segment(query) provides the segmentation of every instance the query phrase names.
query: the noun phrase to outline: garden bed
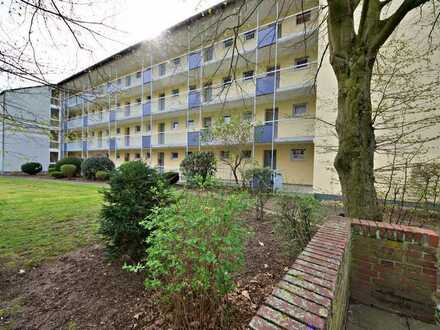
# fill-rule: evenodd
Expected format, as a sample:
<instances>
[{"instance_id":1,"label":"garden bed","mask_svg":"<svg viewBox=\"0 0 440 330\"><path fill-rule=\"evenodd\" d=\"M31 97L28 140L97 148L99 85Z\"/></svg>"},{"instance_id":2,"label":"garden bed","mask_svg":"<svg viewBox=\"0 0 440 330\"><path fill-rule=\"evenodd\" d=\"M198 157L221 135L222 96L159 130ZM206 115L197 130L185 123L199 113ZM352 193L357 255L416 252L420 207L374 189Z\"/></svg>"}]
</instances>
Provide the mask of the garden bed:
<instances>
[{"instance_id":1,"label":"garden bed","mask_svg":"<svg viewBox=\"0 0 440 330\"><path fill-rule=\"evenodd\" d=\"M167 329L167 315L162 315L157 303L159 298L155 293L144 289L143 283L144 275L131 273L121 270L121 263L108 263L104 257L102 246L93 245L58 258L52 262L44 264L22 275L7 273L6 269L1 270L5 276L0 279L10 290L1 290L0 301L8 301L10 306L0 306L3 311L1 317L0 326L25 329L93 328L120 329L140 328L145 329ZM274 231L272 221L269 217L262 222L257 222L249 215L247 222L255 233L248 241L246 251L246 266L236 278L237 289L227 297L230 309L230 329L244 329L264 297L269 294L286 269L294 261L294 256L288 256L280 244L280 240Z\"/></svg>"}]
</instances>

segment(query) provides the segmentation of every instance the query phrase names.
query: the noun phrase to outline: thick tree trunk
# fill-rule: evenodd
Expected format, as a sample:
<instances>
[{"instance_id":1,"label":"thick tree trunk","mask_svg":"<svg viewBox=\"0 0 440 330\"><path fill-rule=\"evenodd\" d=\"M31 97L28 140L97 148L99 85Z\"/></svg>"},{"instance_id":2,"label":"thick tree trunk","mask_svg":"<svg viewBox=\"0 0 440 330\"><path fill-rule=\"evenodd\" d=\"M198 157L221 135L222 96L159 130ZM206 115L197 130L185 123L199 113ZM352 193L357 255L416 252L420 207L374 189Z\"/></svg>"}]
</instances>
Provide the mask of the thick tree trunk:
<instances>
[{"instance_id":1,"label":"thick tree trunk","mask_svg":"<svg viewBox=\"0 0 440 330\"><path fill-rule=\"evenodd\" d=\"M382 213L379 207L375 188L374 167L375 137L372 121L372 111L370 87L374 58L366 59L366 56L358 55L342 65L336 65L332 62L338 81L338 114L336 124L336 128L339 140L339 147L334 164L339 176L345 209L348 216L358 218L376 220L382 220Z\"/></svg>"}]
</instances>

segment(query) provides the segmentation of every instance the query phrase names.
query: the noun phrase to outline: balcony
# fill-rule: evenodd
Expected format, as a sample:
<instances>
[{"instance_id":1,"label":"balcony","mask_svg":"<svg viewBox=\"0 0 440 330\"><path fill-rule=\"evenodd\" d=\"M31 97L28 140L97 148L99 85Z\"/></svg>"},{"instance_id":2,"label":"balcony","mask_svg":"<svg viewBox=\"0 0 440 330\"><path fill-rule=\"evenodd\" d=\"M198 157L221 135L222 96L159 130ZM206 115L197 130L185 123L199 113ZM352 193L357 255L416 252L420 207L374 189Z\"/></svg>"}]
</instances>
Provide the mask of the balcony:
<instances>
[{"instance_id":1,"label":"balcony","mask_svg":"<svg viewBox=\"0 0 440 330\"><path fill-rule=\"evenodd\" d=\"M115 145L116 149L140 149L142 145L142 136L140 135L126 135L124 136L119 136L115 137Z\"/></svg>"},{"instance_id":2,"label":"balcony","mask_svg":"<svg viewBox=\"0 0 440 330\"><path fill-rule=\"evenodd\" d=\"M168 147L185 146L187 142L187 133L184 129L179 131L170 131L154 134L151 137L151 146L154 147Z\"/></svg>"},{"instance_id":3,"label":"balcony","mask_svg":"<svg viewBox=\"0 0 440 330\"><path fill-rule=\"evenodd\" d=\"M78 118L74 118L67 121L67 128L70 129L81 128L83 125L83 118L81 117L76 117Z\"/></svg>"},{"instance_id":4,"label":"balcony","mask_svg":"<svg viewBox=\"0 0 440 330\"><path fill-rule=\"evenodd\" d=\"M137 104L132 104L126 105L120 108L116 109L116 113L115 117L117 121L132 119L136 118L140 118L142 115L141 104L139 103Z\"/></svg>"},{"instance_id":5,"label":"balcony","mask_svg":"<svg viewBox=\"0 0 440 330\"><path fill-rule=\"evenodd\" d=\"M101 112L89 113L88 116L88 125L90 126L102 124L110 122L109 121L109 112L105 111L99 111Z\"/></svg>"},{"instance_id":6,"label":"balcony","mask_svg":"<svg viewBox=\"0 0 440 330\"><path fill-rule=\"evenodd\" d=\"M109 144L109 140L106 136L105 138L103 137L99 138L98 136L98 138L90 139L86 142L88 142L87 144L88 150L94 151L95 150L105 150L109 149L110 145Z\"/></svg>"},{"instance_id":7,"label":"balcony","mask_svg":"<svg viewBox=\"0 0 440 330\"><path fill-rule=\"evenodd\" d=\"M314 137L315 119L312 117L298 117L287 119L279 120L274 123L270 122L255 127L254 132L254 138L256 143L272 143L272 136L275 143L304 142L312 142Z\"/></svg>"},{"instance_id":8,"label":"balcony","mask_svg":"<svg viewBox=\"0 0 440 330\"><path fill-rule=\"evenodd\" d=\"M83 149L83 142L79 140L75 140L77 141L73 141L65 143L65 151L70 152L78 151L82 151Z\"/></svg>"}]
</instances>

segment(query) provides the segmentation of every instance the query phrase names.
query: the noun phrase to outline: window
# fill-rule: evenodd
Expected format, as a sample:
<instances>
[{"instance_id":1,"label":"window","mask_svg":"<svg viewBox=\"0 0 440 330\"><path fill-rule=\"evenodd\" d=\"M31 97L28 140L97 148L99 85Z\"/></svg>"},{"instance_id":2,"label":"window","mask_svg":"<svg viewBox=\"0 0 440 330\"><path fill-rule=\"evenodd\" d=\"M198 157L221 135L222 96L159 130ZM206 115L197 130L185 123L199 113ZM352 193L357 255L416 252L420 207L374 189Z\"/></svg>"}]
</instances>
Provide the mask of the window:
<instances>
[{"instance_id":1,"label":"window","mask_svg":"<svg viewBox=\"0 0 440 330\"><path fill-rule=\"evenodd\" d=\"M223 85L230 85L232 83L232 79L231 76L226 76L228 77L224 77L223 80Z\"/></svg>"},{"instance_id":2,"label":"window","mask_svg":"<svg viewBox=\"0 0 440 330\"><path fill-rule=\"evenodd\" d=\"M146 154L146 158L149 159L151 158L151 156L150 152L147 152Z\"/></svg>"},{"instance_id":3,"label":"window","mask_svg":"<svg viewBox=\"0 0 440 330\"><path fill-rule=\"evenodd\" d=\"M177 129L179 126L179 122L178 121L174 121L171 126L172 129Z\"/></svg>"},{"instance_id":4,"label":"window","mask_svg":"<svg viewBox=\"0 0 440 330\"><path fill-rule=\"evenodd\" d=\"M295 59L295 67L296 69L300 68L304 68L308 67L309 62L308 61L308 57L302 57L304 58Z\"/></svg>"},{"instance_id":5,"label":"window","mask_svg":"<svg viewBox=\"0 0 440 330\"><path fill-rule=\"evenodd\" d=\"M120 79L117 80L117 84L119 87L122 83L122 80Z\"/></svg>"},{"instance_id":6,"label":"window","mask_svg":"<svg viewBox=\"0 0 440 330\"><path fill-rule=\"evenodd\" d=\"M229 124L231 121L231 116L227 115L223 117L224 121L224 123Z\"/></svg>"},{"instance_id":7,"label":"window","mask_svg":"<svg viewBox=\"0 0 440 330\"><path fill-rule=\"evenodd\" d=\"M293 105L293 116L300 116L304 115L307 111L307 105L305 104L302 104L298 105Z\"/></svg>"},{"instance_id":8,"label":"window","mask_svg":"<svg viewBox=\"0 0 440 330\"><path fill-rule=\"evenodd\" d=\"M179 95L179 89L173 89L172 92L172 96L176 97L177 96Z\"/></svg>"},{"instance_id":9,"label":"window","mask_svg":"<svg viewBox=\"0 0 440 330\"><path fill-rule=\"evenodd\" d=\"M117 134L120 134L121 132L120 128L117 128L116 131Z\"/></svg>"},{"instance_id":10,"label":"window","mask_svg":"<svg viewBox=\"0 0 440 330\"><path fill-rule=\"evenodd\" d=\"M191 119L187 121L187 127L189 128L193 128L194 126L194 120Z\"/></svg>"},{"instance_id":11,"label":"window","mask_svg":"<svg viewBox=\"0 0 440 330\"><path fill-rule=\"evenodd\" d=\"M159 76L164 76L166 73L166 63L163 63L159 65Z\"/></svg>"},{"instance_id":12,"label":"window","mask_svg":"<svg viewBox=\"0 0 440 330\"><path fill-rule=\"evenodd\" d=\"M192 155L194 153L190 151L186 154L188 155Z\"/></svg>"},{"instance_id":13,"label":"window","mask_svg":"<svg viewBox=\"0 0 440 330\"><path fill-rule=\"evenodd\" d=\"M305 155L305 149L292 149L291 152L291 160L303 160Z\"/></svg>"},{"instance_id":14,"label":"window","mask_svg":"<svg viewBox=\"0 0 440 330\"><path fill-rule=\"evenodd\" d=\"M124 161L129 161L130 159L130 153L125 153L124 157Z\"/></svg>"},{"instance_id":15,"label":"window","mask_svg":"<svg viewBox=\"0 0 440 330\"><path fill-rule=\"evenodd\" d=\"M178 65L182 62L181 61L180 57L173 59L173 64L177 66Z\"/></svg>"},{"instance_id":16,"label":"window","mask_svg":"<svg viewBox=\"0 0 440 330\"><path fill-rule=\"evenodd\" d=\"M141 103L141 98L137 98L136 101L136 103Z\"/></svg>"},{"instance_id":17,"label":"window","mask_svg":"<svg viewBox=\"0 0 440 330\"><path fill-rule=\"evenodd\" d=\"M246 121L251 121L252 119L252 113L251 111L247 111L243 113L243 120Z\"/></svg>"},{"instance_id":18,"label":"window","mask_svg":"<svg viewBox=\"0 0 440 330\"><path fill-rule=\"evenodd\" d=\"M141 127L142 126L138 125L136 127L136 132L141 132Z\"/></svg>"},{"instance_id":19,"label":"window","mask_svg":"<svg viewBox=\"0 0 440 330\"><path fill-rule=\"evenodd\" d=\"M251 30L253 31L246 32L244 36L245 38L245 40L251 40L255 38L255 30Z\"/></svg>"},{"instance_id":20,"label":"window","mask_svg":"<svg viewBox=\"0 0 440 330\"><path fill-rule=\"evenodd\" d=\"M245 159L250 159L252 154L251 150L243 150L242 153L242 158Z\"/></svg>"},{"instance_id":21,"label":"window","mask_svg":"<svg viewBox=\"0 0 440 330\"><path fill-rule=\"evenodd\" d=\"M277 24L277 39L278 39L282 37L282 24L281 22Z\"/></svg>"},{"instance_id":22,"label":"window","mask_svg":"<svg viewBox=\"0 0 440 330\"><path fill-rule=\"evenodd\" d=\"M252 70L248 71L247 71L243 73L243 76L244 80L252 80L254 75L254 71Z\"/></svg>"},{"instance_id":23,"label":"window","mask_svg":"<svg viewBox=\"0 0 440 330\"><path fill-rule=\"evenodd\" d=\"M214 51L214 47L212 46L205 48L204 51L204 61L207 62L213 60Z\"/></svg>"},{"instance_id":24,"label":"window","mask_svg":"<svg viewBox=\"0 0 440 330\"><path fill-rule=\"evenodd\" d=\"M120 159L120 154L118 151L116 154L116 159Z\"/></svg>"},{"instance_id":25,"label":"window","mask_svg":"<svg viewBox=\"0 0 440 330\"><path fill-rule=\"evenodd\" d=\"M137 72L136 73L136 78L139 78L137 79L141 78L141 72L139 71Z\"/></svg>"},{"instance_id":26,"label":"window","mask_svg":"<svg viewBox=\"0 0 440 330\"><path fill-rule=\"evenodd\" d=\"M208 102L212 100L212 82L206 82L204 85L203 94L205 103L206 102Z\"/></svg>"},{"instance_id":27,"label":"window","mask_svg":"<svg viewBox=\"0 0 440 330\"><path fill-rule=\"evenodd\" d=\"M127 76L125 80L126 86L130 86L131 84L131 76Z\"/></svg>"},{"instance_id":28,"label":"window","mask_svg":"<svg viewBox=\"0 0 440 330\"><path fill-rule=\"evenodd\" d=\"M149 122L146 127L147 132L151 131L151 125Z\"/></svg>"},{"instance_id":29,"label":"window","mask_svg":"<svg viewBox=\"0 0 440 330\"><path fill-rule=\"evenodd\" d=\"M160 93L159 96L159 110L161 110L161 111L165 109L165 93Z\"/></svg>"},{"instance_id":30,"label":"window","mask_svg":"<svg viewBox=\"0 0 440 330\"><path fill-rule=\"evenodd\" d=\"M224 48L228 48L232 46L233 44L233 38L228 38L230 39L227 39L223 41L224 45Z\"/></svg>"},{"instance_id":31,"label":"window","mask_svg":"<svg viewBox=\"0 0 440 330\"><path fill-rule=\"evenodd\" d=\"M311 11L306 11L302 13L296 15L296 24L303 24L309 21L310 21L311 17Z\"/></svg>"},{"instance_id":32,"label":"window","mask_svg":"<svg viewBox=\"0 0 440 330\"><path fill-rule=\"evenodd\" d=\"M190 85L189 88L190 91L196 90L197 86L196 88L196 85Z\"/></svg>"},{"instance_id":33,"label":"window","mask_svg":"<svg viewBox=\"0 0 440 330\"><path fill-rule=\"evenodd\" d=\"M211 127L212 123L212 121L211 117L204 117L203 120L203 127L207 128Z\"/></svg>"},{"instance_id":34,"label":"window","mask_svg":"<svg viewBox=\"0 0 440 330\"><path fill-rule=\"evenodd\" d=\"M120 105L120 102L117 102L116 105L116 107L120 107L121 103Z\"/></svg>"},{"instance_id":35,"label":"window","mask_svg":"<svg viewBox=\"0 0 440 330\"><path fill-rule=\"evenodd\" d=\"M229 159L229 151L221 151L220 154L220 158L224 160Z\"/></svg>"},{"instance_id":36,"label":"window","mask_svg":"<svg viewBox=\"0 0 440 330\"><path fill-rule=\"evenodd\" d=\"M95 135L94 131L93 133L92 131L91 136L94 137Z\"/></svg>"},{"instance_id":37,"label":"window","mask_svg":"<svg viewBox=\"0 0 440 330\"><path fill-rule=\"evenodd\" d=\"M141 157L140 153L136 153L135 155L135 159L140 159Z\"/></svg>"},{"instance_id":38,"label":"window","mask_svg":"<svg viewBox=\"0 0 440 330\"><path fill-rule=\"evenodd\" d=\"M177 160L178 158L178 152L172 152L171 155L171 159L173 160Z\"/></svg>"}]
</instances>

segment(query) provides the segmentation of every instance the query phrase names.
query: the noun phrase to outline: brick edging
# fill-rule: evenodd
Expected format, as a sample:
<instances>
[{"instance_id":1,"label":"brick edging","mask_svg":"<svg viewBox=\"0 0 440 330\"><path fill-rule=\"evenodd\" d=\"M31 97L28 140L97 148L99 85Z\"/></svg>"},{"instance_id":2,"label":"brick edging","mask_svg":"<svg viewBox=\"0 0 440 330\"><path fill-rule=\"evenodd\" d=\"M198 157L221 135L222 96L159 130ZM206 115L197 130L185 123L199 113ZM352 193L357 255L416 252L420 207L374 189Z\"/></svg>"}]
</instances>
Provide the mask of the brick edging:
<instances>
[{"instance_id":1,"label":"brick edging","mask_svg":"<svg viewBox=\"0 0 440 330\"><path fill-rule=\"evenodd\" d=\"M336 329L343 321L345 310L348 297L347 268L349 252L350 236L350 222L347 218L335 217L329 217L323 226L319 229L305 249L298 257L287 273L274 289L272 293L259 308L256 315L249 324L249 328L257 330L274 329L328 329L331 323ZM337 312L334 308L342 308L343 312Z\"/></svg>"}]
</instances>

